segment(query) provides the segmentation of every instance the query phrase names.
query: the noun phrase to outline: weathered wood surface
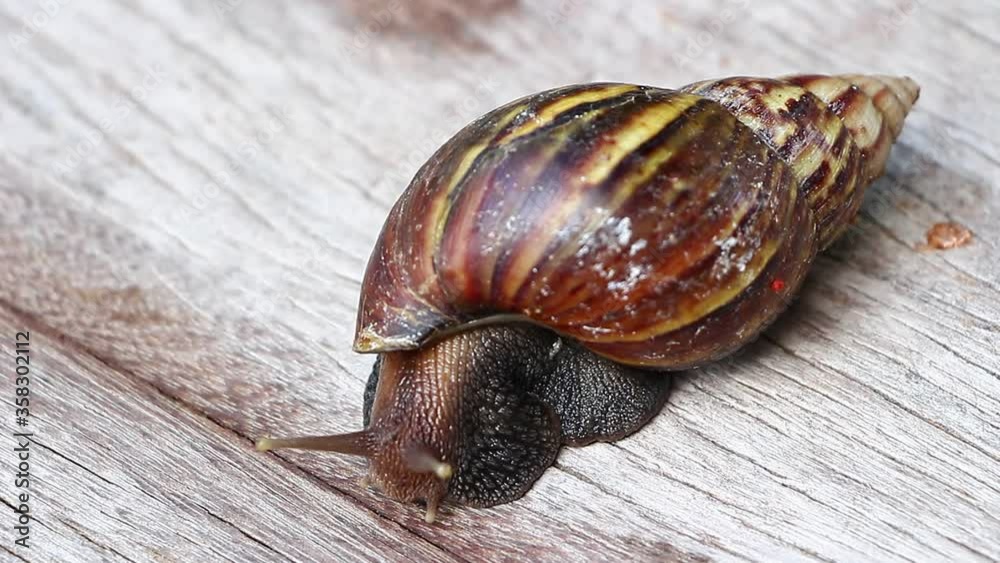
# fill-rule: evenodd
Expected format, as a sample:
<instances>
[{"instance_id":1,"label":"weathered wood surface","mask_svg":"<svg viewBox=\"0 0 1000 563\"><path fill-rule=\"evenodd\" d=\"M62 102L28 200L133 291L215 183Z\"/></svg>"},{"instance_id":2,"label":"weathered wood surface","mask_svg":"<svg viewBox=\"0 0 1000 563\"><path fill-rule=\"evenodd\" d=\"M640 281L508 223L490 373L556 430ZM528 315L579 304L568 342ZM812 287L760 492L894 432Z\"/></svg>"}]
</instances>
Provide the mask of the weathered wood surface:
<instances>
[{"instance_id":1,"label":"weathered wood surface","mask_svg":"<svg viewBox=\"0 0 1000 563\"><path fill-rule=\"evenodd\" d=\"M0 79L0 333L7 351L17 329L32 333L35 526L30 549L13 548L8 520L3 522L5 556L27 561L604 559L914 561L1000 560L1000 143L997 139L999 6L985 2L706 2L486 1L466 3L424 0L274 2L44 2L4 0L0 5L4 43ZM314 453L255 454L251 440L262 434L351 430L360 425L360 398L370 359L350 352L360 275L388 207L430 151L472 117L512 98L555 85L601 79L669 86L729 74L778 75L794 71L910 74L924 90L890 161L887 177L873 186L857 230L819 260L800 298L764 338L731 360L683 376L663 413L637 435L617 443L567 450L523 500L491 510L446 508L438 525L424 525L420 511L358 488L361 461ZM976 232L971 246L946 252L917 251L925 229L940 220L958 220ZM2 499L12 504L14 459L4 447Z\"/></svg>"}]
</instances>

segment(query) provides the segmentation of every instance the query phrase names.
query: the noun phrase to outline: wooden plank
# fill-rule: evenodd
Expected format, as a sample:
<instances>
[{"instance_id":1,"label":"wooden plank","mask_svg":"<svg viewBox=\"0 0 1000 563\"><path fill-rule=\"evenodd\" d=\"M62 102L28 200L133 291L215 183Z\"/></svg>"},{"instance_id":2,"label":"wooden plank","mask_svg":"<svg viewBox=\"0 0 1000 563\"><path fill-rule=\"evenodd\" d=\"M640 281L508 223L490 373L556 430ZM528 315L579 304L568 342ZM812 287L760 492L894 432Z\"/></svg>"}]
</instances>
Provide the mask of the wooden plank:
<instances>
[{"instance_id":1,"label":"wooden plank","mask_svg":"<svg viewBox=\"0 0 1000 563\"><path fill-rule=\"evenodd\" d=\"M35 527L31 551L18 552L25 558L58 561L73 557L89 560L192 560L208 558L236 561L275 561L326 560L344 557L371 560L394 557L453 560L447 553L341 495L319 480L272 457L248 456L244 440L156 388L114 368L41 322L6 310L0 311L2 334L11 336L18 331L30 331L33 373L33 479ZM14 473L10 455L2 460L4 472ZM314 503L318 510L304 511L300 507Z\"/></svg>"},{"instance_id":2,"label":"wooden plank","mask_svg":"<svg viewBox=\"0 0 1000 563\"><path fill-rule=\"evenodd\" d=\"M165 3L117 1L63 4L41 24L24 25L42 5L0 5L0 30L26 39L12 48L1 81L0 150L0 335L27 326L38 340L38 550L12 552L27 560L188 560L467 559L892 560L1000 560L1000 252L999 143L994 135L1000 76L984 67L994 54L1000 9L972 0L943 4L852 1L821 6L799 0L771 5L725 0L693 4L481 1L456 5L438 0L308 2L289 7L265 2ZM645 430L622 442L566 451L523 500L491 510L446 508L441 523L427 527L418 512L355 486L363 465L351 459L308 453L256 454L250 439L266 433L345 431L359 427L361 391L371 360L349 352L361 274L388 207L429 153L468 120L510 99L559 84L595 80L618 80L669 86L726 74L778 75L797 71L911 74L924 88L890 161L887 176L871 189L858 227L819 260L802 294L765 338L731 359L682 377L668 406ZM928 226L943 220L961 221L975 232L973 245L949 252L917 251Z\"/></svg>"}]
</instances>

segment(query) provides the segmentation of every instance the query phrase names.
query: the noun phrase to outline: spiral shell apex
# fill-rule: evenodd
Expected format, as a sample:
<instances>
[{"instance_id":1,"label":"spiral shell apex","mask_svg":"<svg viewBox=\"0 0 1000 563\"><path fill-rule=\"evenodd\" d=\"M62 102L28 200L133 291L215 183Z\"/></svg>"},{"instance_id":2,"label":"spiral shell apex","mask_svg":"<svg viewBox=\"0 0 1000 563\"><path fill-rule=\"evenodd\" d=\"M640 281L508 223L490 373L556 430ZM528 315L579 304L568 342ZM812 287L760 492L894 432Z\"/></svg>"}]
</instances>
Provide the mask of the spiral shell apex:
<instances>
[{"instance_id":1,"label":"spiral shell apex","mask_svg":"<svg viewBox=\"0 0 1000 563\"><path fill-rule=\"evenodd\" d=\"M829 245L855 218L865 189L883 171L889 150L920 90L911 79L894 77L801 75L775 79L738 77L696 83L676 90L612 83L567 86L526 97L498 108L465 127L430 158L392 209L370 260L361 295L355 349L364 353L418 348L427 341L470 325L516 319L533 322L575 339L594 352L625 364L670 369L694 366L732 352L758 335L778 314L801 283L816 253Z\"/></svg>"}]
</instances>

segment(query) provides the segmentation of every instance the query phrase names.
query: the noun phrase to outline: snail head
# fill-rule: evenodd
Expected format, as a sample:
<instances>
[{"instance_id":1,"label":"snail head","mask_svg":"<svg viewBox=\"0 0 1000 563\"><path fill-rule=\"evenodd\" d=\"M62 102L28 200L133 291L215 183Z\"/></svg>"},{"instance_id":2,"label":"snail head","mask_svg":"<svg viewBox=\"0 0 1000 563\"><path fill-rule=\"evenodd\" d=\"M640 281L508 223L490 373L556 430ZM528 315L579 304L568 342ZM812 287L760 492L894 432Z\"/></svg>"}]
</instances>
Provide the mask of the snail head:
<instances>
[{"instance_id":1,"label":"snail head","mask_svg":"<svg viewBox=\"0 0 1000 563\"><path fill-rule=\"evenodd\" d=\"M365 393L365 430L340 435L259 440L258 449L296 448L336 452L367 457L370 469L362 482L401 502L426 502L426 520L432 523L444 498L465 505L486 507L520 498L553 462L562 444L581 445L598 440L614 440L637 430L664 404L670 387L670 376L625 367L600 357L544 328L515 323L472 328L434 340L420 349L380 353Z\"/></svg>"},{"instance_id":2,"label":"snail head","mask_svg":"<svg viewBox=\"0 0 1000 563\"><path fill-rule=\"evenodd\" d=\"M454 358L437 354L436 347L424 351L387 353L380 355L373 371L374 388L366 392L366 429L345 434L274 439L265 438L258 441L257 448L262 451L283 448L292 448L335 452L366 457L369 463L369 472L361 481L362 485L375 487L394 499L405 502L422 501L427 505L426 521L432 522L442 499L446 496L449 481L454 475L456 452L454 391L449 379L461 365L447 365L442 362Z\"/></svg>"}]
</instances>

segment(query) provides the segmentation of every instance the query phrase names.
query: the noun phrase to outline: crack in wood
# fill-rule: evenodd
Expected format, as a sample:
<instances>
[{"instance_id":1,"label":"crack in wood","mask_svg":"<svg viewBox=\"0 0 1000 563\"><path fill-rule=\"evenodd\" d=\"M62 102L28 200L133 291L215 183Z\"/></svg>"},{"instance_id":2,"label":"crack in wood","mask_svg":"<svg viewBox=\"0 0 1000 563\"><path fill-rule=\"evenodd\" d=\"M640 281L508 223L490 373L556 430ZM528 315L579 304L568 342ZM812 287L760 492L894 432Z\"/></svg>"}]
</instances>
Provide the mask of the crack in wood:
<instances>
[{"instance_id":1,"label":"crack in wood","mask_svg":"<svg viewBox=\"0 0 1000 563\"><path fill-rule=\"evenodd\" d=\"M11 555L17 559L26 563L30 563L30 560L25 558L19 553L8 547L4 544L0 544L0 548L1 548L7 553Z\"/></svg>"},{"instance_id":2,"label":"crack in wood","mask_svg":"<svg viewBox=\"0 0 1000 563\"><path fill-rule=\"evenodd\" d=\"M137 562L110 546L104 544L91 537L83 531L83 529L75 523L69 520L58 517L58 521L89 543L104 551L109 552L131 563L137 563Z\"/></svg>"},{"instance_id":3,"label":"crack in wood","mask_svg":"<svg viewBox=\"0 0 1000 563\"><path fill-rule=\"evenodd\" d=\"M120 490L125 490L119 485L109 480L78 462L66 456L49 446L35 439L32 443L64 460L65 461L79 468L90 475L107 484Z\"/></svg>"},{"instance_id":4,"label":"crack in wood","mask_svg":"<svg viewBox=\"0 0 1000 563\"><path fill-rule=\"evenodd\" d=\"M232 528L252 542L262 547L285 560L292 561L292 559L235 524L216 514L207 507L199 503L194 504L212 518Z\"/></svg>"}]
</instances>

